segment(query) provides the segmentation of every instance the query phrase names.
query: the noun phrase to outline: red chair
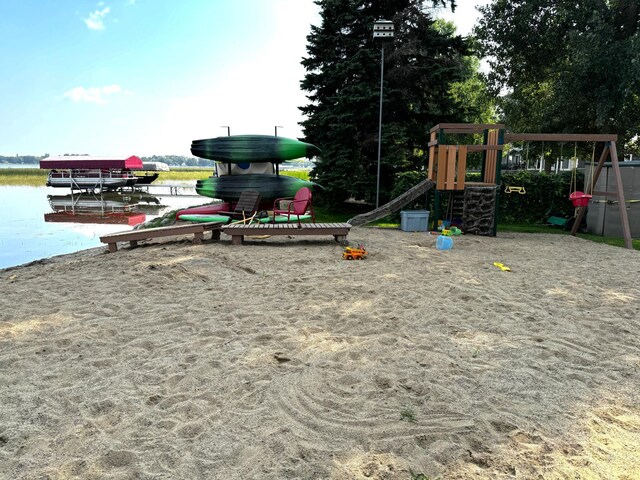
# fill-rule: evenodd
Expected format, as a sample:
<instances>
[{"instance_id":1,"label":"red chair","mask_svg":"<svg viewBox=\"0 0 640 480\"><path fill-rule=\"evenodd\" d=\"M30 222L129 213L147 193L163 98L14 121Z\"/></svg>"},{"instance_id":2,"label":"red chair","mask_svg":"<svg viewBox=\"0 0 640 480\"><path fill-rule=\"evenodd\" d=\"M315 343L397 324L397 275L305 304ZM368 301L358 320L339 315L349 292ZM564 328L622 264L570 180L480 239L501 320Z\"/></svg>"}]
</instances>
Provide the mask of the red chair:
<instances>
[{"instance_id":1,"label":"red chair","mask_svg":"<svg viewBox=\"0 0 640 480\"><path fill-rule=\"evenodd\" d=\"M295 214L298 224L300 224L300 216L310 212L312 220L315 224L315 216L312 204L312 195L311 191L308 187L304 187L299 189L293 198L279 198L274 201L273 212L273 223L275 223L275 219L277 215L287 216L287 222L291 222L291 216ZM285 201L289 203L285 206L280 204Z\"/></svg>"}]
</instances>

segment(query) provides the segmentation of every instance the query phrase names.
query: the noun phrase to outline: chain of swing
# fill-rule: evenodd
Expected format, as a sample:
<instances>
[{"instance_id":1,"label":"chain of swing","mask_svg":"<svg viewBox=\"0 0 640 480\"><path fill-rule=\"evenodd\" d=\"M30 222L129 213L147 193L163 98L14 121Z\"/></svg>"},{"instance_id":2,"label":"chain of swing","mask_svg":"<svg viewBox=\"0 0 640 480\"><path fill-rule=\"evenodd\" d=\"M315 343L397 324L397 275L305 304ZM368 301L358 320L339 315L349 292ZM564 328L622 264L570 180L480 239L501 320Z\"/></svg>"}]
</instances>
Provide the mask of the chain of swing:
<instances>
[{"instance_id":1,"label":"chain of swing","mask_svg":"<svg viewBox=\"0 0 640 480\"><path fill-rule=\"evenodd\" d=\"M590 184L590 188L587 193L578 190L578 183L577 176L578 166L577 141L574 144L574 151L573 156L570 160L571 178L569 188L569 198L576 207L589 205L587 204L592 197L593 189L596 144L594 141L593 145L589 176ZM505 193L513 193L526 194L525 186L516 186L510 185L505 187ZM543 167L545 159L545 142L542 140L542 147L540 157L540 168ZM527 170L529 167L529 144L527 141L525 151L525 163ZM564 157L564 142L560 142L560 154L558 162L562 162Z\"/></svg>"}]
</instances>

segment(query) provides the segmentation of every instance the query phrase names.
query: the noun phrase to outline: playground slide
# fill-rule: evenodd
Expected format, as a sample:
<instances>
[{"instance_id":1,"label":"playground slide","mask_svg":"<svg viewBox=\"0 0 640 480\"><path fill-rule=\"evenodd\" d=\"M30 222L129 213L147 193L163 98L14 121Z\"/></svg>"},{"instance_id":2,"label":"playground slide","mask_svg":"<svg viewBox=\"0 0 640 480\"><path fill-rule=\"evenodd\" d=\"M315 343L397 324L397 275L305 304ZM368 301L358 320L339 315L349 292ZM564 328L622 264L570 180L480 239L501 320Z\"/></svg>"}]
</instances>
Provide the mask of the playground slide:
<instances>
[{"instance_id":1,"label":"playground slide","mask_svg":"<svg viewBox=\"0 0 640 480\"><path fill-rule=\"evenodd\" d=\"M398 210L435 186L434 182L428 179L425 179L401 195L392 200L386 204L381 206L376 209L366 213L357 215L346 222L354 226L358 226L378 220Z\"/></svg>"}]
</instances>

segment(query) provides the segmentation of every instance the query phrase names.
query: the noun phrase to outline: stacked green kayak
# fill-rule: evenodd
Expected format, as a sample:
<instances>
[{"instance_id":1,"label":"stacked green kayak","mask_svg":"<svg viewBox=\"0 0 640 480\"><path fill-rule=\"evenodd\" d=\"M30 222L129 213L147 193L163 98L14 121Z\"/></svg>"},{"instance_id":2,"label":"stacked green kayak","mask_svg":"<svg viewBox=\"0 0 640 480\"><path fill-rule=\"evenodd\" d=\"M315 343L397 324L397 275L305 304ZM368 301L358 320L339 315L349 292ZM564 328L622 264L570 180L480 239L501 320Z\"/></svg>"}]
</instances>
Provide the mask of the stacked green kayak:
<instances>
[{"instance_id":1,"label":"stacked green kayak","mask_svg":"<svg viewBox=\"0 0 640 480\"><path fill-rule=\"evenodd\" d=\"M197 181L196 186L196 192L200 195L212 198L219 198L228 201L233 201L237 200L245 189L257 190L260 194L262 201L272 201L278 198L289 197L293 197L298 190L303 187L308 187L312 189L318 185L315 183L289 176L284 175L266 174L247 174L245 175L229 175L218 177L210 177L206 179Z\"/></svg>"},{"instance_id":2,"label":"stacked green kayak","mask_svg":"<svg viewBox=\"0 0 640 480\"><path fill-rule=\"evenodd\" d=\"M311 158L319 154L320 150L314 145L290 138L265 135L236 135L197 140L193 140L191 146L191 153L198 157L228 163L257 163L266 162L279 163L289 160L306 157Z\"/></svg>"},{"instance_id":3,"label":"stacked green kayak","mask_svg":"<svg viewBox=\"0 0 640 480\"><path fill-rule=\"evenodd\" d=\"M233 164L248 170L251 164L280 163L289 160L305 157L311 158L321 152L315 145L289 138L264 135L237 135L197 140L192 140L191 153L198 157L212 160L226 164ZM232 202L237 200L245 189L258 190L263 202L270 202L277 198L292 197L301 187L320 187L312 182L288 176L269 173L244 173L240 174L224 175L197 181L196 192L201 195Z\"/></svg>"}]
</instances>

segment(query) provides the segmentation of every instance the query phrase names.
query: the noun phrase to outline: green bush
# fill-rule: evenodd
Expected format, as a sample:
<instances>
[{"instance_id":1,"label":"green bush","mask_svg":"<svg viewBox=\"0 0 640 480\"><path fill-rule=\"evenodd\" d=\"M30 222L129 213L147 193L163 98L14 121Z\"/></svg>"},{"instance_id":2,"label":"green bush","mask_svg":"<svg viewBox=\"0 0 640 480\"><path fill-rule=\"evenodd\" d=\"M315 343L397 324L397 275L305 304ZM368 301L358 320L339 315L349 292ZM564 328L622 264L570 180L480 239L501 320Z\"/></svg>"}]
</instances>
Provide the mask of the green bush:
<instances>
[{"instance_id":1,"label":"green bush","mask_svg":"<svg viewBox=\"0 0 640 480\"><path fill-rule=\"evenodd\" d=\"M536 224L545 223L548 217L552 215L568 218L574 216L574 208L568 197L571 191L571 180L572 172L563 172L557 175L528 171L506 172L502 174L499 197L499 223L505 223ZM395 198L405 192L425 178L425 172L411 171L396 175L391 197ZM403 208L407 210L416 209L424 209L433 211L433 200L434 196L431 191L427 203L426 196L421 196L412 203ZM505 189L509 186L524 187L526 194L512 193L506 193ZM480 181L480 174L476 172L467 172L466 181L476 182ZM447 212L449 195L442 195L440 209L442 213ZM576 176L579 191L583 189L584 175L581 171Z\"/></svg>"},{"instance_id":2,"label":"green bush","mask_svg":"<svg viewBox=\"0 0 640 480\"><path fill-rule=\"evenodd\" d=\"M401 195L422 181L426 179L425 172L417 171L406 171L408 172L403 172L396 175L391 193L390 198L393 199ZM428 209L426 203L426 195L422 195L406 206L402 209L409 210L417 210Z\"/></svg>"},{"instance_id":3,"label":"green bush","mask_svg":"<svg viewBox=\"0 0 640 480\"><path fill-rule=\"evenodd\" d=\"M574 216L574 208L568 197L571 192L571 180L572 172L563 172L558 175L527 171L503 173L500 189L499 204L499 223L545 223L549 216L553 215L567 218ZM505 188L509 186L524 187L526 194L512 193L506 193ZM583 189L584 175L581 171L576 176L579 190Z\"/></svg>"}]
</instances>

